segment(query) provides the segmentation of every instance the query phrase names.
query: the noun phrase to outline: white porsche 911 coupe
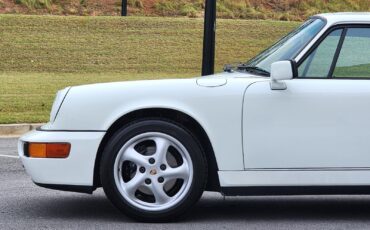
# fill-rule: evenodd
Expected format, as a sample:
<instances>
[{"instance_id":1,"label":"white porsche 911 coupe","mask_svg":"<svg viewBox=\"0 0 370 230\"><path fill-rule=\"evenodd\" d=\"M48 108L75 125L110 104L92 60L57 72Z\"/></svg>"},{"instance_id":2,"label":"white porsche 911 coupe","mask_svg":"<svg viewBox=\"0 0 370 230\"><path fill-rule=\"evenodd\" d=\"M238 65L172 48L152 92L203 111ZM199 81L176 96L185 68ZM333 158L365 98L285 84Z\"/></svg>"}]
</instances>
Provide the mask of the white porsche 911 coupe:
<instances>
[{"instance_id":1,"label":"white porsche 911 coupe","mask_svg":"<svg viewBox=\"0 0 370 230\"><path fill-rule=\"evenodd\" d=\"M26 170L36 184L48 188L91 193L98 187L102 186L107 196L115 206L129 216L142 221L167 221L176 219L186 213L198 200L204 191L216 191L228 196L242 195L345 194L370 194L370 13L336 13L315 15L298 28L246 63L225 66L225 73L202 78L111 83L69 87L58 92L52 109L49 123L21 137L19 143L19 154Z\"/></svg>"}]
</instances>

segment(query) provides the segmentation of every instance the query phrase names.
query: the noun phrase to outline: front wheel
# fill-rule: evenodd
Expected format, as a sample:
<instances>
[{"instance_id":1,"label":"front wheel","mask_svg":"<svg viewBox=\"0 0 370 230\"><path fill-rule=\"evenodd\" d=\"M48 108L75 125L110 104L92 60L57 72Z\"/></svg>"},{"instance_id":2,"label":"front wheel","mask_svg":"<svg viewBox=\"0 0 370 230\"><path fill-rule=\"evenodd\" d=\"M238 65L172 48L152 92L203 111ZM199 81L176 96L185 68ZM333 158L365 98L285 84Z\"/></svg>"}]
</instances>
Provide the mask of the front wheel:
<instances>
[{"instance_id":1,"label":"front wheel","mask_svg":"<svg viewBox=\"0 0 370 230\"><path fill-rule=\"evenodd\" d=\"M115 206L130 217L143 221L155 222L162 221L172 221L183 215L192 205L198 201L204 190L207 174L207 166L204 154L198 143L190 133L178 125L168 121L156 120L145 120L128 125L117 132L108 143L101 160L101 179L105 193Z\"/></svg>"}]
</instances>

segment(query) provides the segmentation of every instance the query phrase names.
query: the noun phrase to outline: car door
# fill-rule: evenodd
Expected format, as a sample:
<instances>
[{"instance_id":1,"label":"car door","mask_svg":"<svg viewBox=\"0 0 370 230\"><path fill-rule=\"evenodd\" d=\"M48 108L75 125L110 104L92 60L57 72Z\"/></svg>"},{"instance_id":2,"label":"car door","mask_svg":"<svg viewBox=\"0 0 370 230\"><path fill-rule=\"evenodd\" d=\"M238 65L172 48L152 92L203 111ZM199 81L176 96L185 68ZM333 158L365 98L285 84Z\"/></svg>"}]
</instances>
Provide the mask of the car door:
<instances>
[{"instance_id":1,"label":"car door","mask_svg":"<svg viewBox=\"0 0 370 230\"><path fill-rule=\"evenodd\" d=\"M342 25L329 30L307 54L302 59L298 64L298 76L292 80L286 81L287 90L271 90L270 86L268 81L253 84L246 90L243 107L243 140L244 162L246 169L331 169L338 170L355 168L370 169L370 27L366 25Z\"/></svg>"}]
</instances>

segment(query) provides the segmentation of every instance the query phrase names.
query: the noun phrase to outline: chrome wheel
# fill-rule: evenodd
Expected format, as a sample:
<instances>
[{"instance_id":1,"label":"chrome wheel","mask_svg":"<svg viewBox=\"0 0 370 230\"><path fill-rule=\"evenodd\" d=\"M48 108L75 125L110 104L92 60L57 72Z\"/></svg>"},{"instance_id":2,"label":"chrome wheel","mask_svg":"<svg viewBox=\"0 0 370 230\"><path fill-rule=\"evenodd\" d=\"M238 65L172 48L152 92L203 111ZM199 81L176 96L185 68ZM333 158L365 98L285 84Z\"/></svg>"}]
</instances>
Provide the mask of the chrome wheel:
<instances>
[{"instance_id":1,"label":"chrome wheel","mask_svg":"<svg viewBox=\"0 0 370 230\"><path fill-rule=\"evenodd\" d=\"M171 208L183 200L190 190L193 178L193 166L191 158L186 148L176 139L166 134L157 132L149 132L135 136L125 143L118 153L114 165L114 177L115 183L121 195L133 206L148 211L159 211Z\"/></svg>"}]
</instances>

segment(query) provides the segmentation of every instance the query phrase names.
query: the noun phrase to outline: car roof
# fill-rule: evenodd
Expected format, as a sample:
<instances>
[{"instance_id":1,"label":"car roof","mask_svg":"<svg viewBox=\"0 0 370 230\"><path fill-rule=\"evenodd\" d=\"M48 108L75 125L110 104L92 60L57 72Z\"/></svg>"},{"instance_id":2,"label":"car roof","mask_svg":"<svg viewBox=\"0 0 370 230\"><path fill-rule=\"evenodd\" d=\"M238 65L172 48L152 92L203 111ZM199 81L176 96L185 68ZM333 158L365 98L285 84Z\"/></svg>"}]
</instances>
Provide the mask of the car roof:
<instances>
[{"instance_id":1,"label":"car roof","mask_svg":"<svg viewBox=\"0 0 370 230\"><path fill-rule=\"evenodd\" d=\"M370 23L370 12L340 12L336 13L326 13L315 15L316 17L320 17L326 19L328 23L329 24L348 23L352 23L350 22L357 23Z\"/></svg>"}]
</instances>

